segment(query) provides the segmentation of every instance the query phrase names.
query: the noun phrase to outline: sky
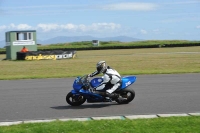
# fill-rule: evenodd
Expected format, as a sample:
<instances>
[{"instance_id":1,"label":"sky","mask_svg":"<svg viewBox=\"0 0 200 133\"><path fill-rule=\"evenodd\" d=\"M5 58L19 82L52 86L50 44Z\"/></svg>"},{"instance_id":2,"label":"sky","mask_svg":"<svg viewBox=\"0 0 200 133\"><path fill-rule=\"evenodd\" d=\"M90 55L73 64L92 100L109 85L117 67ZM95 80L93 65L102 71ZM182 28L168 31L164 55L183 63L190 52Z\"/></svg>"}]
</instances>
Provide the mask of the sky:
<instances>
[{"instance_id":1,"label":"sky","mask_svg":"<svg viewBox=\"0 0 200 133\"><path fill-rule=\"evenodd\" d=\"M58 0L0 0L0 41L5 39L5 32L16 30L37 30L37 39L44 40L59 36L92 36L100 38L103 37L126 36L146 40L200 40L200 0L128 0Z\"/></svg>"}]
</instances>

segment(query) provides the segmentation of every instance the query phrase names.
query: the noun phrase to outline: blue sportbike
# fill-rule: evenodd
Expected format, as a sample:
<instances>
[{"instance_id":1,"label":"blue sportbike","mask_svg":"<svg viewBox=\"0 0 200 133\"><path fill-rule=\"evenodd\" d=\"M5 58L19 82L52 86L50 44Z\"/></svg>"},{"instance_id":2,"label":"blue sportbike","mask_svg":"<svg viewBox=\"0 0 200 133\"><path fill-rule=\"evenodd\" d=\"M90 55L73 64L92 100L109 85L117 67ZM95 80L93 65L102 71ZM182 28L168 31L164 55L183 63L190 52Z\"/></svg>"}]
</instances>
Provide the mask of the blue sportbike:
<instances>
[{"instance_id":1,"label":"blue sportbike","mask_svg":"<svg viewBox=\"0 0 200 133\"><path fill-rule=\"evenodd\" d=\"M103 89L103 90L98 91L94 89L97 86L103 82L103 78L94 78L90 80L89 79L88 75L84 75L84 76L76 78L73 84L73 90L72 90L67 94L66 99L67 103L71 105L72 106L78 106L83 104L87 100L88 103L105 102L111 102L115 101L120 104L127 104L132 101L135 97L135 92L131 87L132 84L136 81L136 77L134 76L128 76L122 77L121 82L121 86L114 92L112 93L116 93L117 97L118 98L112 99L106 96L106 90L109 89L109 85L108 87Z\"/></svg>"}]
</instances>

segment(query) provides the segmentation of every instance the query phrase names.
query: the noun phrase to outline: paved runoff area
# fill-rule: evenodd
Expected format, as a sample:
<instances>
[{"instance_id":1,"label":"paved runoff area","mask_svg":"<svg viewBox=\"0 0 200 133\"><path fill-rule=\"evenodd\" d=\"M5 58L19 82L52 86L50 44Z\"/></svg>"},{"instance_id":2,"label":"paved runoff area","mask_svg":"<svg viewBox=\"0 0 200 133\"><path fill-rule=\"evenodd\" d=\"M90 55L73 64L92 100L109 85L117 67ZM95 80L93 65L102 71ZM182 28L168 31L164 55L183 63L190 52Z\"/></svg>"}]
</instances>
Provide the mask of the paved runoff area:
<instances>
[{"instance_id":1,"label":"paved runoff area","mask_svg":"<svg viewBox=\"0 0 200 133\"><path fill-rule=\"evenodd\" d=\"M176 117L193 116L200 116L200 112L195 112L197 113L189 113L173 114L163 114L147 115L135 115L119 116L106 116L96 117L80 118L68 118L56 119L36 120L32 120L22 121L6 122L0 122L0 126L8 126L21 124L26 123L35 123L52 122L57 120L62 121L81 121L98 120L112 120L116 119L120 120L131 119L149 119L163 117Z\"/></svg>"}]
</instances>

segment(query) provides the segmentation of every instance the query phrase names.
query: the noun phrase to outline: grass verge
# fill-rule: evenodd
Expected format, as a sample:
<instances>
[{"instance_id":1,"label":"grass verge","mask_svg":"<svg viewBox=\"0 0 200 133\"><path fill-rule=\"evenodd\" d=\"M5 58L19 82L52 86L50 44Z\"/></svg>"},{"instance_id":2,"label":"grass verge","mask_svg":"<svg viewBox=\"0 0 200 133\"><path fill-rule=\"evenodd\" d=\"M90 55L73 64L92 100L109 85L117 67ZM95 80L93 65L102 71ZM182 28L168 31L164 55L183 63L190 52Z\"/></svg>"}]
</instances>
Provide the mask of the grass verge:
<instances>
[{"instance_id":1,"label":"grass verge","mask_svg":"<svg viewBox=\"0 0 200 133\"><path fill-rule=\"evenodd\" d=\"M200 47L182 47L180 48L165 48L143 49L134 49L112 50L101 50L79 51L77 53L77 58L73 59L53 60L27 61L0 61L0 80L11 79L22 79L45 78L57 78L74 77L90 73L97 69L95 68L97 61L103 60L107 61L108 65L118 70L121 75L127 75L150 74L161 74L184 73L200 73ZM2 54L0 58L4 57Z\"/></svg>"},{"instance_id":2,"label":"grass verge","mask_svg":"<svg viewBox=\"0 0 200 133\"><path fill-rule=\"evenodd\" d=\"M144 119L128 120L130 119L122 120L98 120L81 122L79 121L70 121L64 122L60 121L56 121L48 123L34 123L15 125L7 127L6 126L2 127L0 127L0 133L199 133L200 131L200 116L189 116L185 117L176 117L162 118L148 119Z\"/></svg>"}]
</instances>

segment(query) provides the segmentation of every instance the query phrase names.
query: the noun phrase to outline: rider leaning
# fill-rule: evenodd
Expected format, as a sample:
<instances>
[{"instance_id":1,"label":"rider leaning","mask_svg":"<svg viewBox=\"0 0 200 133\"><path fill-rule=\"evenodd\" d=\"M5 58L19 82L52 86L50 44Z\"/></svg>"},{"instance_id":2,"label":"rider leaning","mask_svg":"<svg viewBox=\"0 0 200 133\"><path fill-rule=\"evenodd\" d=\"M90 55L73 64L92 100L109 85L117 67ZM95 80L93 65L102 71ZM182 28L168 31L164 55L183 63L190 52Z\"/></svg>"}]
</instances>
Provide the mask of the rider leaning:
<instances>
[{"instance_id":1,"label":"rider leaning","mask_svg":"<svg viewBox=\"0 0 200 133\"><path fill-rule=\"evenodd\" d=\"M91 74L87 75L91 77L92 77L101 73L103 73L103 81L100 85L95 88L96 91L106 89L106 96L110 97L111 98L117 98L117 95L114 93L113 93L121 84L121 77L119 73L115 70L106 65L106 62L104 61L99 61L96 66L97 70Z\"/></svg>"}]
</instances>

